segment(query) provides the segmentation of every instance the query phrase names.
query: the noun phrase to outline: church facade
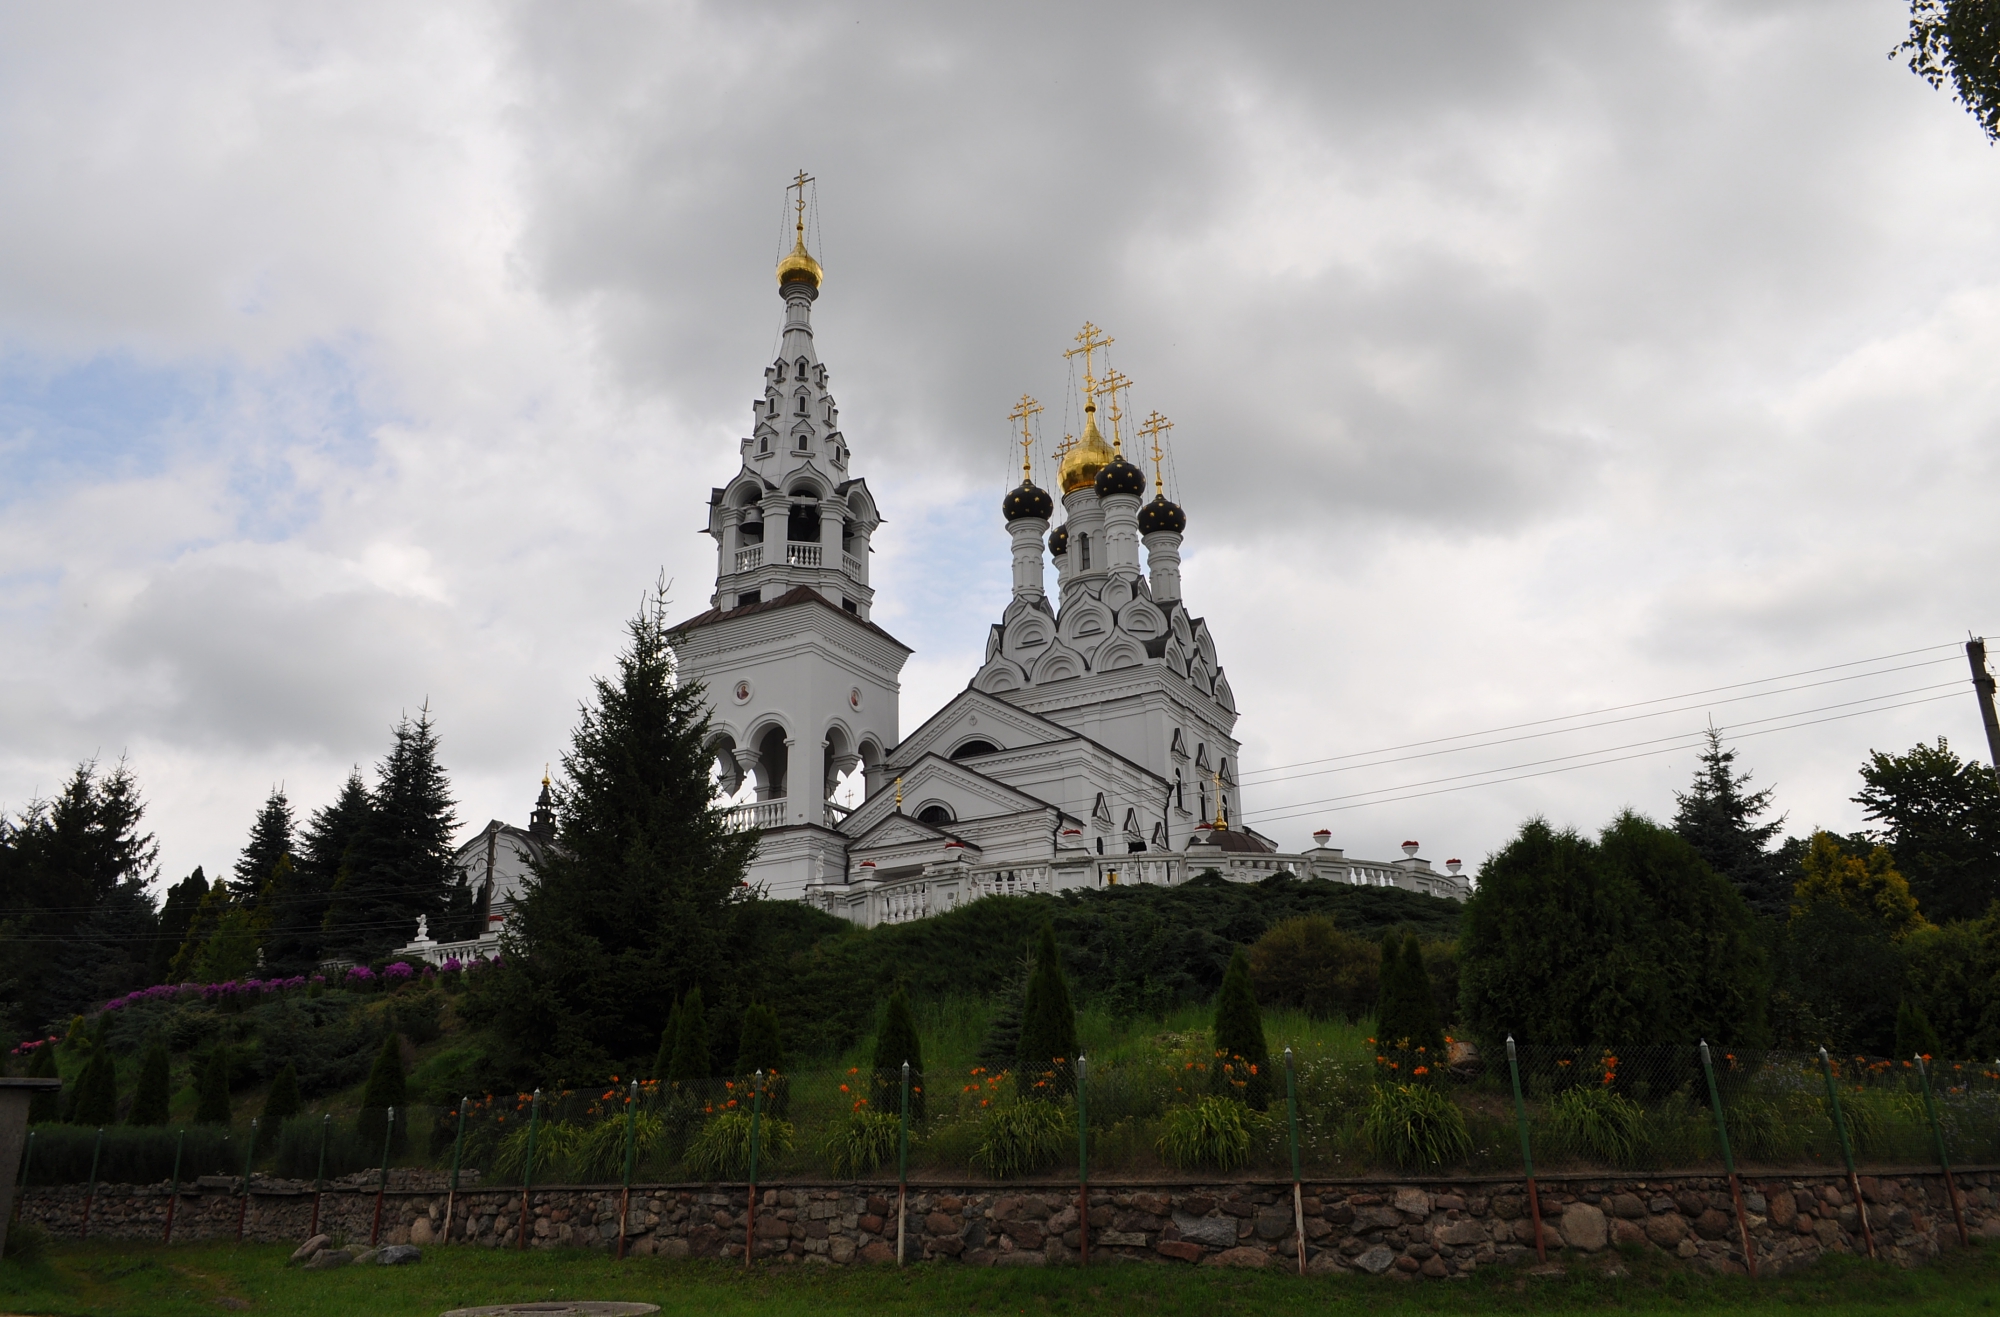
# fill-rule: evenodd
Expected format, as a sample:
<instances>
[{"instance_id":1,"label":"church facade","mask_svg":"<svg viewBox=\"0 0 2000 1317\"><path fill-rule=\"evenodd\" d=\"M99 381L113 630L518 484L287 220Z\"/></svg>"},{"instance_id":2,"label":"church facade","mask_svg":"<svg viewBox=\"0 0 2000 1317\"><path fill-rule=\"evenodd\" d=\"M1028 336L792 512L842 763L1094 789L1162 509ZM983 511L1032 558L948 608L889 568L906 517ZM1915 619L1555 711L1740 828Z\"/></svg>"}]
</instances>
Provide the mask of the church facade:
<instances>
[{"instance_id":1,"label":"church facade","mask_svg":"<svg viewBox=\"0 0 2000 1317\"><path fill-rule=\"evenodd\" d=\"M795 247L776 272L785 313L778 357L767 366L736 475L710 494L707 532L716 542L717 570L710 608L675 628L681 677L707 686L720 788L733 796L750 785L754 799L731 808L732 820L761 834L749 881L772 897L802 900L866 926L925 917L992 894L1048 892L1135 883L1175 885L1210 869L1239 882L1285 873L1327 881L1399 887L1462 901L1470 889L1455 860L1439 872L1408 843L1401 861L1351 860L1318 832L1314 849L1290 854L1242 823L1235 698L1208 627L1181 596L1180 552L1188 517L1166 494L1157 468L1164 418L1150 417L1154 478L1126 457L1121 375L1094 373L1099 331L1084 327L1082 436L1063 447L1056 492L1037 488L1024 457L1023 478L1000 502L1012 546L1012 597L988 632L984 660L966 688L907 736L900 735L899 673L911 650L871 620L870 542L883 517L854 462L810 323L823 278L800 223ZM866 795L852 810L833 802L836 788L858 765ZM1109 399L1109 442L1098 420L1098 400Z\"/></svg>"}]
</instances>

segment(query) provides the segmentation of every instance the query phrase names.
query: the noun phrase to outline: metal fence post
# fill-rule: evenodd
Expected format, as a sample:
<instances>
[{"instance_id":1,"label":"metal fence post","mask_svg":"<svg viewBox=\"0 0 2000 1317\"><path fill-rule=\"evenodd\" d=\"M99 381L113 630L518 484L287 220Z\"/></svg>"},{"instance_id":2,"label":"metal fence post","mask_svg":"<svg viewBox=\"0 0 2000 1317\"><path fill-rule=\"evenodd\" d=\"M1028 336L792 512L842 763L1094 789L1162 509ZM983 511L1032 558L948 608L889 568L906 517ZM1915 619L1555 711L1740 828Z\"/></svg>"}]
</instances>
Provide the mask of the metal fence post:
<instances>
[{"instance_id":1,"label":"metal fence post","mask_svg":"<svg viewBox=\"0 0 2000 1317\"><path fill-rule=\"evenodd\" d=\"M899 1267L907 1264L907 1175L910 1081L910 1065L906 1059L901 1065L901 1092L900 1105L898 1195L897 1211L898 1223L897 1261Z\"/></svg>"},{"instance_id":2,"label":"metal fence post","mask_svg":"<svg viewBox=\"0 0 2000 1317\"><path fill-rule=\"evenodd\" d=\"M255 1157L258 1134L258 1120L253 1117L247 1142L239 1205L239 1218L237 1232L237 1243L242 1243L247 1214L251 1168Z\"/></svg>"},{"instance_id":3,"label":"metal fence post","mask_svg":"<svg viewBox=\"0 0 2000 1317\"><path fill-rule=\"evenodd\" d=\"M1928 1076L1926 1059L1919 1054L1915 1058L1919 1072L1927 1115L1932 1130L1948 1196L1950 1200L1962 1248L1969 1247L1970 1241L1952 1171Z\"/></svg>"},{"instance_id":4,"label":"metal fence post","mask_svg":"<svg viewBox=\"0 0 2000 1317\"><path fill-rule=\"evenodd\" d=\"M390 1105L387 1109L387 1119L385 1127L385 1136L378 1182L378 1190L371 1233L370 1247L374 1247L378 1242L386 1188L387 1165L391 1148L396 1117L396 1108Z\"/></svg>"},{"instance_id":5,"label":"metal fence post","mask_svg":"<svg viewBox=\"0 0 2000 1317\"><path fill-rule=\"evenodd\" d=\"M461 1158L465 1124L469 1103L469 1096L462 1096L457 1115L457 1127L455 1135L451 1178L441 1240L442 1244L449 1242L455 1207L455 1199L460 1183Z\"/></svg>"},{"instance_id":6,"label":"metal fence post","mask_svg":"<svg viewBox=\"0 0 2000 1317\"><path fill-rule=\"evenodd\" d=\"M630 1192L635 1159L635 1128L638 1093L638 1080L632 1079L626 1099L627 1111L625 1148L619 1222L619 1233L616 1258L622 1261L626 1245Z\"/></svg>"},{"instance_id":7,"label":"metal fence post","mask_svg":"<svg viewBox=\"0 0 2000 1317\"><path fill-rule=\"evenodd\" d=\"M318 1234L324 1179L326 1148L330 1128L331 1114L323 1114L322 1131L319 1147L318 1161L314 1184L314 1197L312 1219L309 1237Z\"/></svg>"},{"instance_id":8,"label":"metal fence post","mask_svg":"<svg viewBox=\"0 0 2000 1317\"><path fill-rule=\"evenodd\" d=\"M745 1270L752 1265L755 1242L755 1218L757 1198L757 1176L759 1153L763 1072L760 1068L755 1074L749 1145L748 1190L748 1211L746 1217Z\"/></svg>"},{"instance_id":9,"label":"metal fence post","mask_svg":"<svg viewBox=\"0 0 2000 1317\"><path fill-rule=\"evenodd\" d=\"M33 1153L38 1131L30 1129L27 1133L18 1192L15 1197L13 1220L18 1221L23 1213L26 1194L29 1185Z\"/></svg>"},{"instance_id":10,"label":"metal fence post","mask_svg":"<svg viewBox=\"0 0 2000 1317\"><path fill-rule=\"evenodd\" d=\"M1088 1161L1087 1093L1088 1069L1087 1056L1079 1053L1076 1063L1076 1090L1078 1113L1079 1183L1079 1231L1080 1265L1088 1267L1089 1251Z\"/></svg>"},{"instance_id":11,"label":"metal fence post","mask_svg":"<svg viewBox=\"0 0 2000 1317\"><path fill-rule=\"evenodd\" d=\"M1539 1263L1547 1263L1544 1232L1532 1160L1529 1129L1520 1078L1515 1040L1510 1033L1507 1038L1506 1043L1521 1152L1533 1225L1535 1245Z\"/></svg>"},{"instance_id":12,"label":"metal fence post","mask_svg":"<svg viewBox=\"0 0 2000 1317\"><path fill-rule=\"evenodd\" d=\"M181 1167L185 1136L185 1129L178 1132L172 1175L170 1181L170 1193L163 1234L163 1245L171 1243L175 1215L179 1193L179 1173Z\"/></svg>"},{"instance_id":13,"label":"metal fence post","mask_svg":"<svg viewBox=\"0 0 2000 1317\"><path fill-rule=\"evenodd\" d=\"M1872 1259L1877 1256L1865 1202L1861 1190L1850 1138L1845 1123L1828 1051L1823 1045L1819 1050L1833 1120L1849 1177L1850 1187L1853 1193L1868 1255Z\"/></svg>"},{"instance_id":14,"label":"metal fence post","mask_svg":"<svg viewBox=\"0 0 2000 1317\"><path fill-rule=\"evenodd\" d=\"M1699 1052L1704 1070L1732 1197L1747 1271L1754 1280L1757 1276L1756 1258L1750 1235L1738 1177L1735 1168L1717 1081L1715 1077L1710 1050L1706 1040L1699 1042Z\"/></svg>"},{"instance_id":15,"label":"metal fence post","mask_svg":"<svg viewBox=\"0 0 2000 1317\"><path fill-rule=\"evenodd\" d=\"M526 1249L529 1229L530 1191L534 1166L534 1153L541 1095L538 1087L533 1093L531 1101L531 1117L523 1173L521 1216L517 1234L517 1249Z\"/></svg>"},{"instance_id":16,"label":"metal fence post","mask_svg":"<svg viewBox=\"0 0 2000 1317\"><path fill-rule=\"evenodd\" d=\"M104 1132L103 1127L98 1127L94 1148L81 1237L87 1241L94 1204L100 1155Z\"/></svg>"},{"instance_id":17,"label":"metal fence post","mask_svg":"<svg viewBox=\"0 0 2000 1317\"><path fill-rule=\"evenodd\" d=\"M1284 1052L1289 1145L1292 1173L1296 1240L1299 1274L1304 1275L1306 1264L1306 1245L1303 1224L1302 1191L1302 1175L1298 1136L1298 1121L1292 1048L1287 1047Z\"/></svg>"}]
</instances>

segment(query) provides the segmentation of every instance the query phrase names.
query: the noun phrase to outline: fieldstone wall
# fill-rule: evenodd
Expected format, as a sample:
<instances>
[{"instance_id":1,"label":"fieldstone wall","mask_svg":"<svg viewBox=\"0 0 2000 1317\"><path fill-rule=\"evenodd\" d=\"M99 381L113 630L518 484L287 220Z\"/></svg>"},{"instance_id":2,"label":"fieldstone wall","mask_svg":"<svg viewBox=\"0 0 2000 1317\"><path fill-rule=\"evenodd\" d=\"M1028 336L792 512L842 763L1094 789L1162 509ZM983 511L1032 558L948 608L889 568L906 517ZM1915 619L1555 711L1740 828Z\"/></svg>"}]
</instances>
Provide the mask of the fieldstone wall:
<instances>
[{"instance_id":1,"label":"fieldstone wall","mask_svg":"<svg viewBox=\"0 0 2000 1317\"><path fill-rule=\"evenodd\" d=\"M1535 1262L1533 1224L1522 1180L1430 1181L1309 1183L1304 1188L1302 1215L1308 1273L1351 1271L1397 1279L1462 1277L1483 1266ZM1086 1209L1091 1259L1296 1269L1299 1231L1289 1183L1190 1184L1093 1186ZM1722 1177L1568 1179L1539 1182L1548 1253L1591 1254L1622 1245L1663 1252L1693 1267L1739 1273L1745 1266L1728 1183ZM910 1190L905 1227L908 1259L979 1265L1051 1265L1079 1261L1084 1226L1075 1185L923 1187ZM759 1190L752 1256L777 1264L890 1263L896 1258L895 1189L880 1184L799 1184ZM1760 1274L1774 1274L1832 1252L1864 1252L1860 1212L1843 1175L1746 1176L1743 1197ZM639 1256L742 1259L750 1226L745 1186L648 1185L633 1188L627 1223L627 1252ZM217 1176L183 1190L175 1212L175 1240L235 1238L240 1216L246 1240L296 1242L307 1235L314 1199L307 1185L255 1179L247 1201ZM1879 1257L1916 1266L1957 1241L1941 1175L1912 1172L1860 1178ZM618 1187L550 1186L528 1195L528 1247L611 1249L617 1244ZM401 1172L382 1201L381 1242L428 1245L444 1242L446 1197L440 1176ZM520 1246L521 1191L462 1187L453 1206L449 1242L489 1248ZM159 1240L164 1229L169 1191L162 1187L102 1186L90 1207L91 1237ZM319 1229L339 1239L370 1239L377 1206L373 1185L348 1181L321 1196ZM1969 1167L1956 1178L1968 1227L1979 1238L2000 1238L2000 1171ZM64 1239L82 1236L86 1194L82 1185L29 1190L22 1211Z\"/></svg>"}]
</instances>

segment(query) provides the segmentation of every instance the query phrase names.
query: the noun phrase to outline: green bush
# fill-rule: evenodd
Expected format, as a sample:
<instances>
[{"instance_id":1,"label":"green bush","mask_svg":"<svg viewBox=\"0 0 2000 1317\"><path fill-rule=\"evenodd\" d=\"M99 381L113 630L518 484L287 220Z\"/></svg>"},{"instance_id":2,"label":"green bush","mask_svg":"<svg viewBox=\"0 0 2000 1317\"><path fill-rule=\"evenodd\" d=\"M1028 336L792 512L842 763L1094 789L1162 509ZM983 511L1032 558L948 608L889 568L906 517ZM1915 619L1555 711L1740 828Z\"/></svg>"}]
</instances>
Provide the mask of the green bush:
<instances>
[{"instance_id":1,"label":"green bush","mask_svg":"<svg viewBox=\"0 0 2000 1317\"><path fill-rule=\"evenodd\" d=\"M819 1150L830 1175L838 1179L852 1179L867 1175L897 1155L901 1126L900 1115L858 1106L845 1116L837 1119L824 1133Z\"/></svg>"},{"instance_id":2,"label":"green bush","mask_svg":"<svg viewBox=\"0 0 2000 1317\"><path fill-rule=\"evenodd\" d=\"M59 1090L38 1090L30 1096L28 1118L31 1125L59 1120L62 1095ZM45 1043L35 1049L26 1072L28 1077L43 1078L59 1078L59 1068L56 1044Z\"/></svg>"},{"instance_id":3,"label":"green bush","mask_svg":"<svg viewBox=\"0 0 2000 1317\"><path fill-rule=\"evenodd\" d=\"M875 1104L880 1110L900 1112L902 1100L902 1066L909 1065L909 1109L912 1120L922 1120L925 1111L924 1068L921 1042L905 988L899 982L884 1003L881 1013L873 1062L873 1080Z\"/></svg>"},{"instance_id":4,"label":"green bush","mask_svg":"<svg viewBox=\"0 0 2000 1317\"><path fill-rule=\"evenodd\" d=\"M1443 1089L1433 1085L1380 1085L1375 1087L1359 1134L1369 1150L1404 1169L1439 1168L1464 1161L1473 1148L1462 1114Z\"/></svg>"},{"instance_id":5,"label":"green bush","mask_svg":"<svg viewBox=\"0 0 2000 1317\"><path fill-rule=\"evenodd\" d=\"M49 1233L39 1222L31 1219L22 1219L14 1222L7 1231L5 1258L23 1267L36 1266L46 1260L51 1240Z\"/></svg>"},{"instance_id":6,"label":"green bush","mask_svg":"<svg viewBox=\"0 0 2000 1317\"><path fill-rule=\"evenodd\" d=\"M101 1046L92 1050L71 1093L70 1109L66 1116L70 1123L94 1127L113 1123L116 1119L117 1097L115 1063L108 1050Z\"/></svg>"},{"instance_id":7,"label":"green bush","mask_svg":"<svg viewBox=\"0 0 2000 1317\"><path fill-rule=\"evenodd\" d=\"M978 1141L971 1159L974 1167L998 1179L1041 1170L1054 1163L1075 1138L1075 1115L1073 1105L1046 1101L1004 1102L988 1110L980 1122Z\"/></svg>"},{"instance_id":8,"label":"green bush","mask_svg":"<svg viewBox=\"0 0 2000 1317\"><path fill-rule=\"evenodd\" d=\"M379 1166L381 1150L379 1138L371 1149L366 1139L347 1126L327 1122L323 1117L307 1115L284 1121L278 1127L275 1137L266 1141L271 1150L270 1171L278 1177L310 1181L319 1170L322 1133L325 1137L325 1174L330 1180Z\"/></svg>"},{"instance_id":9,"label":"green bush","mask_svg":"<svg viewBox=\"0 0 2000 1317\"><path fill-rule=\"evenodd\" d=\"M1023 1096L1052 1101L1073 1091L1078 1042L1073 1000L1063 971L1051 921L1042 924L1035 966L1023 1001L1016 1083Z\"/></svg>"},{"instance_id":10,"label":"green bush","mask_svg":"<svg viewBox=\"0 0 2000 1317\"><path fill-rule=\"evenodd\" d=\"M1165 1114L1157 1147L1164 1159L1181 1170L1208 1168L1228 1172L1248 1161L1255 1119L1241 1102L1210 1096L1201 1098L1191 1105L1172 1108Z\"/></svg>"},{"instance_id":11,"label":"green bush","mask_svg":"<svg viewBox=\"0 0 2000 1317\"><path fill-rule=\"evenodd\" d=\"M588 1128L576 1141L570 1160L570 1172L582 1183L622 1182L624 1178L628 1121L623 1110L613 1108L614 1112ZM659 1114L641 1109L631 1120L634 1167L642 1164L658 1150L663 1140L666 1125Z\"/></svg>"},{"instance_id":12,"label":"green bush","mask_svg":"<svg viewBox=\"0 0 2000 1317\"><path fill-rule=\"evenodd\" d=\"M1271 1064L1247 956L1239 947L1231 958L1218 994L1212 1028L1215 1063L1210 1067L1211 1081L1217 1093L1238 1098L1260 1112L1268 1106L1273 1090Z\"/></svg>"},{"instance_id":13,"label":"green bush","mask_svg":"<svg viewBox=\"0 0 2000 1317\"><path fill-rule=\"evenodd\" d=\"M436 986L400 995L395 1001L392 1008L393 1028L408 1038L414 1044L421 1046L434 1041L442 1035L443 996Z\"/></svg>"},{"instance_id":14,"label":"green bush","mask_svg":"<svg viewBox=\"0 0 2000 1317\"><path fill-rule=\"evenodd\" d=\"M1558 1138L1573 1153L1618 1166L1635 1165L1645 1138L1645 1109L1609 1086L1579 1085L1556 1095L1549 1107L1550 1124Z\"/></svg>"},{"instance_id":15,"label":"green bush","mask_svg":"<svg viewBox=\"0 0 2000 1317\"><path fill-rule=\"evenodd\" d=\"M172 1172L179 1130L148 1127L113 1126L104 1128L102 1153L97 1164L99 1183L154 1184L167 1182ZM37 1126L30 1180L35 1185L82 1183L88 1181L97 1134L96 1129L74 1126ZM242 1151L223 1130L212 1127L188 1128L180 1173L184 1182L206 1174L241 1174Z\"/></svg>"},{"instance_id":16,"label":"green bush","mask_svg":"<svg viewBox=\"0 0 2000 1317\"><path fill-rule=\"evenodd\" d=\"M1378 995L1381 966L1380 952L1372 942L1342 932L1329 914L1308 914L1284 920L1271 926L1248 950L1251 976L1258 1000L1272 1007L1294 1007L1317 1019L1343 1018L1356 1022L1373 1009Z\"/></svg>"},{"instance_id":17,"label":"green bush","mask_svg":"<svg viewBox=\"0 0 2000 1317\"><path fill-rule=\"evenodd\" d=\"M710 1118L693 1137L686 1155L688 1170L696 1176L705 1179L722 1179L745 1175L749 1169L752 1122L752 1113L738 1109L721 1112ZM795 1130L789 1121L764 1117L758 1130L760 1163L788 1155L794 1148Z\"/></svg>"},{"instance_id":18,"label":"green bush","mask_svg":"<svg viewBox=\"0 0 2000 1317\"><path fill-rule=\"evenodd\" d=\"M161 1126L167 1123L170 1113L171 1087L171 1059L164 1041L156 1041L147 1048L136 1087L128 1122L135 1126Z\"/></svg>"},{"instance_id":19,"label":"green bush","mask_svg":"<svg viewBox=\"0 0 2000 1317\"><path fill-rule=\"evenodd\" d=\"M231 1118L229 1091L229 1049L226 1045L218 1043L201 1067L198 1089L198 1103L195 1119L198 1124L227 1126Z\"/></svg>"},{"instance_id":20,"label":"green bush","mask_svg":"<svg viewBox=\"0 0 2000 1317\"><path fill-rule=\"evenodd\" d=\"M392 1031L384 1039L370 1072L357 1122L357 1132L379 1149L387 1137L391 1157L401 1155L408 1147L409 1114L407 1110L407 1090L398 1035ZM391 1106L398 1109L393 1130L388 1125L388 1110Z\"/></svg>"},{"instance_id":21,"label":"green bush","mask_svg":"<svg viewBox=\"0 0 2000 1317\"><path fill-rule=\"evenodd\" d=\"M494 1175L510 1183L520 1183L527 1163L529 1141L532 1132L534 1149L533 1182L548 1183L566 1176L572 1157L583 1137L583 1130L570 1123L543 1118L539 1120L521 1119L500 1137L492 1159Z\"/></svg>"}]
</instances>

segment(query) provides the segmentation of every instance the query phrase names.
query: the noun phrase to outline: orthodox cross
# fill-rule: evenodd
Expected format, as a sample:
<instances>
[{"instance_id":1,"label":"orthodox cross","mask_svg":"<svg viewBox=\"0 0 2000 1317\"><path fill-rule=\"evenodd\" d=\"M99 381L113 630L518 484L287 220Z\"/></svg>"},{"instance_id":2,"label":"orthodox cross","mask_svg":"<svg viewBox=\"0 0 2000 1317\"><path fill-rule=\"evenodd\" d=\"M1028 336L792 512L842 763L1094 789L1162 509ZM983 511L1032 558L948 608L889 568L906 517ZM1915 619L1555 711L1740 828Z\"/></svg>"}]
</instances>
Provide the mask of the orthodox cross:
<instances>
[{"instance_id":1,"label":"orthodox cross","mask_svg":"<svg viewBox=\"0 0 2000 1317\"><path fill-rule=\"evenodd\" d=\"M801 243L803 239L803 214L806 203L804 193L806 185L816 182L815 178L808 175L801 168L792 183L788 184L787 190L796 190L796 220L797 230Z\"/></svg>"},{"instance_id":2,"label":"orthodox cross","mask_svg":"<svg viewBox=\"0 0 2000 1317\"><path fill-rule=\"evenodd\" d=\"M1031 453L1033 441L1030 425L1032 418L1044 411L1043 405L1024 392L1019 402L1008 414L1008 420L1019 423L1021 436L1018 442L1023 450L1023 468L1024 484L1031 483Z\"/></svg>"},{"instance_id":3,"label":"orthodox cross","mask_svg":"<svg viewBox=\"0 0 2000 1317\"><path fill-rule=\"evenodd\" d=\"M1094 402L1096 387L1093 362L1095 352L1112 344L1115 340L1102 334L1102 330L1087 320L1074 340L1081 346L1064 352L1065 359L1072 359L1079 354L1085 356L1084 379L1087 400Z\"/></svg>"},{"instance_id":4,"label":"orthodox cross","mask_svg":"<svg viewBox=\"0 0 2000 1317\"><path fill-rule=\"evenodd\" d=\"M1124 415L1121 405L1121 395L1129 391L1132 382L1121 372L1107 365L1107 373L1098 384L1096 391L1098 395L1110 395L1109 419L1113 430L1113 450L1122 453L1122 423Z\"/></svg>"},{"instance_id":5,"label":"orthodox cross","mask_svg":"<svg viewBox=\"0 0 2000 1317\"><path fill-rule=\"evenodd\" d=\"M1216 811L1214 826L1216 830L1227 830L1227 823L1225 813L1225 803L1222 788L1222 781L1219 770L1212 775L1216 792Z\"/></svg>"},{"instance_id":6,"label":"orthodox cross","mask_svg":"<svg viewBox=\"0 0 2000 1317\"><path fill-rule=\"evenodd\" d=\"M1155 468L1156 496L1163 496L1163 485L1160 465L1164 455L1161 444L1161 437L1173 428L1173 422L1155 410L1138 426L1138 433L1151 441L1151 455Z\"/></svg>"}]
</instances>

